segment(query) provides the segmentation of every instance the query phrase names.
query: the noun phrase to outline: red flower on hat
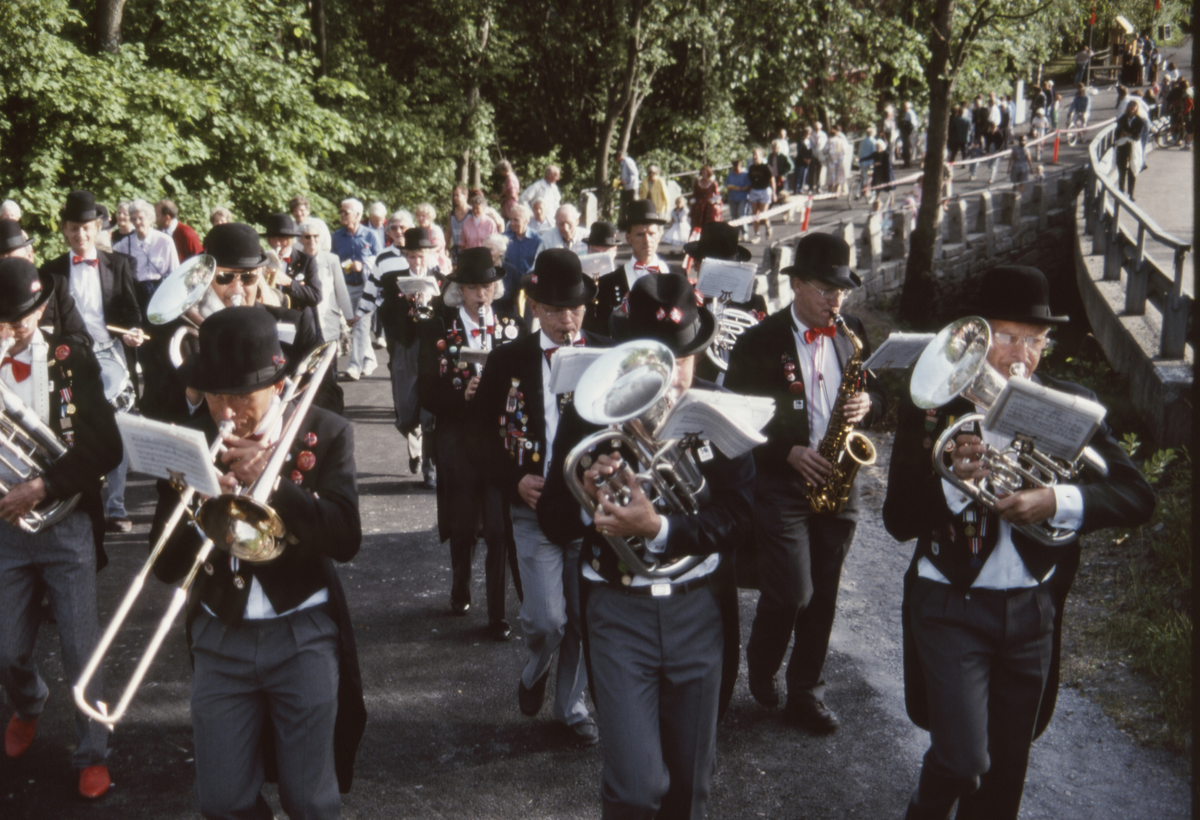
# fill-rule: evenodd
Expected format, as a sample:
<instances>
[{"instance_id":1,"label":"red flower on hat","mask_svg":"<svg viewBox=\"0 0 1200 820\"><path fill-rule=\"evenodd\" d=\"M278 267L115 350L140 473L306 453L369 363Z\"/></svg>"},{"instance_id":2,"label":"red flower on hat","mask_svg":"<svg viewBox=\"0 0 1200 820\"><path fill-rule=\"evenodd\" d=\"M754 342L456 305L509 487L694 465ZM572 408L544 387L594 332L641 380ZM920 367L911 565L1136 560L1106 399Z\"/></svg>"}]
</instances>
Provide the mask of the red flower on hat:
<instances>
[{"instance_id":1,"label":"red flower on hat","mask_svg":"<svg viewBox=\"0 0 1200 820\"><path fill-rule=\"evenodd\" d=\"M57 360L62 361L66 359L70 354L70 348L66 345L59 345L55 351L55 356Z\"/></svg>"},{"instance_id":2,"label":"red flower on hat","mask_svg":"<svg viewBox=\"0 0 1200 820\"><path fill-rule=\"evenodd\" d=\"M297 470L293 470L290 476L291 481L298 485L302 483L304 477L302 473Z\"/></svg>"},{"instance_id":3,"label":"red flower on hat","mask_svg":"<svg viewBox=\"0 0 1200 820\"><path fill-rule=\"evenodd\" d=\"M677 307L675 307L670 310L669 316L673 323L679 324L682 320L683 316L682 311Z\"/></svg>"},{"instance_id":4,"label":"red flower on hat","mask_svg":"<svg viewBox=\"0 0 1200 820\"><path fill-rule=\"evenodd\" d=\"M697 306L703 306L705 301L705 297L703 293L698 290L695 290L694 293L696 300Z\"/></svg>"},{"instance_id":5,"label":"red flower on hat","mask_svg":"<svg viewBox=\"0 0 1200 820\"><path fill-rule=\"evenodd\" d=\"M532 284L536 284L538 283L538 279L536 274L532 274L531 276L531 280L530 280Z\"/></svg>"},{"instance_id":6,"label":"red flower on hat","mask_svg":"<svg viewBox=\"0 0 1200 820\"><path fill-rule=\"evenodd\" d=\"M308 432L305 436L304 441L306 446L311 448L317 445L318 439L317 435L313 432Z\"/></svg>"},{"instance_id":7,"label":"red flower on hat","mask_svg":"<svg viewBox=\"0 0 1200 820\"><path fill-rule=\"evenodd\" d=\"M316 460L314 454L310 451L305 450L298 455L297 461L297 465L301 471L310 471L315 465Z\"/></svg>"},{"instance_id":8,"label":"red flower on hat","mask_svg":"<svg viewBox=\"0 0 1200 820\"><path fill-rule=\"evenodd\" d=\"M282 356L278 355L274 355L272 358L272 363L277 366L281 366L286 363L286 359Z\"/></svg>"},{"instance_id":9,"label":"red flower on hat","mask_svg":"<svg viewBox=\"0 0 1200 820\"><path fill-rule=\"evenodd\" d=\"M661 307L659 307L656 313L657 320L662 321L666 318L666 311Z\"/></svg>"},{"instance_id":10,"label":"red flower on hat","mask_svg":"<svg viewBox=\"0 0 1200 820\"><path fill-rule=\"evenodd\" d=\"M35 279L31 282L30 289L30 293L37 293L42 290L42 286L40 280Z\"/></svg>"}]
</instances>

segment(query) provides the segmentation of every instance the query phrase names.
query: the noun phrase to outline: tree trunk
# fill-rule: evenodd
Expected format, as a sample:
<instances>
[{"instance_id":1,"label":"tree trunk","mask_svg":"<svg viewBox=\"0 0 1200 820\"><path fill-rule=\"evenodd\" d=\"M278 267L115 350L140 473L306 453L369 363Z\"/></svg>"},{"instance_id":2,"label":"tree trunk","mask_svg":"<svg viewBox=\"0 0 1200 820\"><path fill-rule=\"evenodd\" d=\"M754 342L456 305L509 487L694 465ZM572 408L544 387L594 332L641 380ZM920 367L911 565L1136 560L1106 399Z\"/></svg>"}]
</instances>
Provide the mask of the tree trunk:
<instances>
[{"instance_id":1,"label":"tree trunk","mask_svg":"<svg viewBox=\"0 0 1200 820\"><path fill-rule=\"evenodd\" d=\"M312 24L316 42L316 55L319 61L318 72L318 77L324 77L328 75L325 6L324 0L312 0L312 6L313 20Z\"/></svg>"},{"instance_id":2,"label":"tree trunk","mask_svg":"<svg viewBox=\"0 0 1200 820\"><path fill-rule=\"evenodd\" d=\"M937 0L929 38L931 55L926 70L930 101L928 134L921 203L911 240L904 285L900 301L900 317L916 328L927 328L935 318L934 302L936 287L932 271L936 240L941 227L941 187L955 72L951 62L951 41L955 0Z\"/></svg>"},{"instance_id":3,"label":"tree trunk","mask_svg":"<svg viewBox=\"0 0 1200 820\"><path fill-rule=\"evenodd\" d=\"M118 53L121 40L121 25L125 0L97 0L95 23L95 36L97 45L100 50L112 54Z\"/></svg>"},{"instance_id":4,"label":"tree trunk","mask_svg":"<svg viewBox=\"0 0 1200 820\"><path fill-rule=\"evenodd\" d=\"M478 77L490 35L490 19L485 16L479 25L478 36L478 53L472 67L471 78L471 85L467 98L467 104L463 119L462 133L470 135L475 133L474 122L479 103L480 89ZM479 163L477 158L472 159L472 147L468 146L463 149L458 165L458 176L460 184L467 185L469 189L482 189Z\"/></svg>"}]
</instances>

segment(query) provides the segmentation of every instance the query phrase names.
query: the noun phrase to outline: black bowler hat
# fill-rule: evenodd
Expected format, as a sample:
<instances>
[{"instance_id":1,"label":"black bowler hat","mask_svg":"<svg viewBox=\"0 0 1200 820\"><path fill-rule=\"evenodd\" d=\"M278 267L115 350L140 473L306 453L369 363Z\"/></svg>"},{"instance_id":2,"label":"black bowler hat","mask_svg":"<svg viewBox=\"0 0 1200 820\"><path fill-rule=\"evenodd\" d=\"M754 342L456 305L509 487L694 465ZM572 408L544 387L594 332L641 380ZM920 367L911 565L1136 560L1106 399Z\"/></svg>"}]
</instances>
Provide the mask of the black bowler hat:
<instances>
[{"instance_id":1,"label":"black bowler hat","mask_svg":"<svg viewBox=\"0 0 1200 820\"><path fill-rule=\"evenodd\" d=\"M461 285L470 284L474 285L489 284L504 278L504 270L495 268L492 258L491 251L482 247L461 250L459 254L455 271L447 277L447 281Z\"/></svg>"},{"instance_id":2,"label":"black bowler hat","mask_svg":"<svg viewBox=\"0 0 1200 820\"><path fill-rule=\"evenodd\" d=\"M585 240L585 244L596 247L614 247L618 245L617 238L617 228L611 223L603 221L597 221L592 223L589 234Z\"/></svg>"},{"instance_id":3,"label":"black bowler hat","mask_svg":"<svg viewBox=\"0 0 1200 820\"><path fill-rule=\"evenodd\" d=\"M699 241L683 244L683 250L697 262L709 257L718 259L742 262L748 261L753 257L750 250L738 244L738 229L724 222L709 222L702 226Z\"/></svg>"},{"instance_id":4,"label":"black bowler hat","mask_svg":"<svg viewBox=\"0 0 1200 820\"><path fill-rule=\"evenodd\" d=\"M267 237L281 236L300 237L302 233L292 216L286 213L276 213L268 215L264 221L265 229L261 235Z\"/></svg>"},{"instance_id":5,"label":"black bowler hat","mask_svg":"<svg viewBox=\"0 0 1200 820\"><path fill-rule=\"evenodd\" d=\"M436 246L432 239L431 233L428 228L420 227L408 228L404 233L404 237L403 250L413 250L434 249Z\"/></svg>"},{"instance_id":6,"label":"black bowler hat","mask_svg":"<svg viewBox=\"0 0 1200 820\"><path fill-rule=\"evenodd\" d=\"M1061 325L1069 322L1070 316L1053 316L1050 311L1048 282L1044 274L1037 268L1026 266L999 266L983 274L977 296L976 313L986 319L1019 322L1037 325Z\"/></svg>"},{"instance_id":7,"label":"black bowler hat","mask_svg":"<svg viewBox=\"0 0 1200 820\"><path fill-rule=\"evenodd\" d=\"M259 236L252 226L243 223L226 223L212 227L204 239L204 251L215 258L218 266L236 269L255 269L266 264L269 258L261 245Z\"/></svg>"},{"instance_id":8,"label":"black bowler hat","mask_svg":"<svg viewBox=\"0 0 1200 820\"><path fill-rule=\"evenodd\" d=\"M862 282L859 276L849 268L850 247L842 238L826 233L811 233L802 237L795 247L795 263L780 270L780 274L805 280L816 280L839 288L852 289L861 286Z\"/></svg>"},{"instance_id":9,"label":"black bowler hat","mask_svg":"<svg viewBox=\"0 0 1200 820\"><path fill-rule=\"evenodd\" d=\"M26 238L19 223L12 220L2 219L0 223L0 253L7 253L33 244L33 238Z\"/></svg>"},{"instance_id":10,"label":"black bowler hat","mask_svg":"<svg viewBox=\"0 0 1200 820\"><path fill-rule=\"evenodd\" d=\"M92 192L84 190L76 190L68 193L65 205L61 211L61 216L64 221L79 222L88 222L100 218L100 213L98 209Z\"/></svg>"},{"instance_id":11,"label":"black bowler hat","mask_svg":"<svg viewBox=\"0 0 1200 820\"><path fill-rule=\"evenodd\" d=\"M584 276L578 255L568 249L556 248L545 250L536 257L533 271L523 276L519 284L535 302L555 307L578 307L591 302L596 295L596 285L589 276Z\"/></svg>"},{"instance_id":12,"label":"black bowler hat","mask_svg":"<svg viewBox=\"0 0 1200 820\"><path fill-rule=\"evenodd\" d=\"M614 312L611 321L611 336L618 342L636 339L653 339L667 345L677 357L687 357L705 350L712 342L718 331L718 325L713 314L699 303L699 297L690 282L681 274L667 273L639 278L631 290L623 307Z\"/></svg>"},{"instance_id":13,"label":"black bowler hat","mask_svg":"<svg viewBox=\"0 0 1200 820\"><path fill-rule=\"evenodd\" d=\"M17 322L43 305L48 301L53 292L53 281L51 277L40 277L37 269L32 262L20 257L0 258L0 322L10 323Z\"/></svg>"},{"instance_id":14,"label":"black bowler hat","mask_svg":"<svg viewBox=\"0 0 1200 820\"><path fill-rule=\"evenodd\" d=\"M227 307L211 315L201 323L199 331L199 349L181 365L179 372L186 386L202 392L241 395L265 388L279 381L286 373L288 366L280 345L276 319L261 306Z\"/></svg>"},{"instance_id":15,"label":"black bowler hat","mask_svg":"<svg viewBox=\"0 0 1200 820\"><path fill-rule=\"evenodd\" d=\"M659 216L652 200L648 199L633 200L627 205L619 225L620 229L628 232L633 226L650 224L659 225L665 225L667 221Z\"/></svg>"}]
</instances>

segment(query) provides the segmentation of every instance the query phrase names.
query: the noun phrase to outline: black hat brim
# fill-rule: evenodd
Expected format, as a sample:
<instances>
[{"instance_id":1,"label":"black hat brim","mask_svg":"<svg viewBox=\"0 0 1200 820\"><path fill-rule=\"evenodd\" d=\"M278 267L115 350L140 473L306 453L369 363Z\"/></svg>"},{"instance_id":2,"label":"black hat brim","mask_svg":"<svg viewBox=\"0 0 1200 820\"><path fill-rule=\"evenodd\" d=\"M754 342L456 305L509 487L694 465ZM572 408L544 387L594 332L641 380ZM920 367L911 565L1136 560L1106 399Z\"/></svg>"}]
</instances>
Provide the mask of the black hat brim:
<instances>
[{"instance_id":1,"label":"black hat brim","mask_svg":"<svg viewBox=\"0 0 1200 820\"><path fill-rule=\"evenodd\" d=\"M31 305L20 308L18 312L13 312L12 306L6 306L0 309L0 322L13 323L21 320L48 303L54 292L54 279L50 276L39 273L38 280L41 284L41 290L38 296Z\"/></svg>"},{"instance_id":2,"label":"black hat brim","mask_svg":"<svg viewBox=\"0 0 1200 820\"><path fill-rule=\"evenodd\" d=\"M238 259L227 261L222 261L218 260L218 267L242 270L252 270L263 266L267 264L269 260L269 255L265 252L261 252L260 257L256 259L252 257L245 257Z\"/></svg>"},{"instance_id":3,"label":"black hat brim","mask_svg":"<svg viewBox=\"0 0 1200 820\"><path fill-rule=\"evenodd\" d=\"M273 232L260 232L259 235L265 238L275 236L301 237L304 232L297 227L293 229L285 229Z\"/></svg>"},{"instance_id":4,"label":"black hat brim","mask_svg":"<svg viewBox=\"0 0 1200 820\"><path fill-rule=\"evenodd\" d=\"M542 298L535 292L538 284L533 281L534 273L527 273L520 278L520 288L525 290L528 297L539 303L555 307L577 307L591 303L595 297L598 289L596 282L586 275L581 278L582 297L568 299L564 297L557 297L549 296Z\"/></svg>"},{"instance_id":5,"label":"black hat brim","mask_svg":"<svg viewBox=\"0 0 1200 820\"><path fill-rule=\"evenodd\" d=\"M802 266L793 265L780 269L780 275L796 278L807 281L819 281L835 287L853 290L862 286L862 280L857 273L848 267L835 268L831 277L828 273L818 275L810 269L806 269Z\"/></svg>"},{"instance_id":6,"label":"black hat brim","mask_svg":"<svg viewBox=\"0 0 1200 820\"><path fill-rule=\"evenodd\" d=\"M505 274L503 270L493 266L490 270L490 275L483 278L478 278L478 273L474 271L469 278L463 278L458 271L450 274L445 277L447 282L462 285L479 285L490 284L499 281L504 278Z\"/></svg>"},{"instance_id":7,"label":"black hat brim","mask_svg":"<svg viewBox=\"0 0 1200 820\"><path fill-rule=\"evenodd\" d=\"M235 395L243 395L263 389L276 383L286 376L290 366L287 362L257 371L251 374L243 374L239 379L227 372L217 373L205 372L201 365L199 351L189 356L181 365L178 372L181 379L187 387L202 392Z\"/></svg>"},{"instance_id":8,"label":"black hat brim","mask_svg":"<svg viewBox=\"0 0 1200 820\"><path fill-rule=\"evenodd\" d=\"M707 258L716 258L709 254L700 253L700 241L684 243L683 247L683 251L695 261L700 262ZM728 261L745 262L752 260L752 252L748 249L738 244L736 253L733 259Z\"/></svg>"},{"instance_id":9,"label":"black hat brim","mask_svg":"<svg viewBox=\"0 0 1200 820\"><path fill-rule=\"evenodd\" d=\"M677 347L666 340L644 333L640 333L631 321L628 315L619 311L614 312L610 320L610 333L615 342L622 342L642 338L654 339L668 346L677 358L683 358L701 353L711 345L720 329L713 313L704 307L698 307L698 327L696 335L684 345Z\"/></svg>"},{"instance_id":10,"label":"black hat brim","mask_svg":"<svg viewBox=\"0 0 1200 820\"><path fill-rule=\"evenodd\" d=\"M640 217L633 221L629 220L623 220L617 225L618 229L627 233L636 225L656 225L663 226L668 224L668 220L660 218Z\"/></svg>"},{"instance_id":11,"label":"black hat brim","mask_svg":"<svg viewBox=\"0 0 1200 820\"><path fill-rule=\"evenodd\" d=\"M1058 326L1067 324L1071 321L1069 316L1043 316L1030 313L995 313L985 310L977 310L976 314L990 321L1008 321L1034 325Z\"/></svg>"}]
</instances>

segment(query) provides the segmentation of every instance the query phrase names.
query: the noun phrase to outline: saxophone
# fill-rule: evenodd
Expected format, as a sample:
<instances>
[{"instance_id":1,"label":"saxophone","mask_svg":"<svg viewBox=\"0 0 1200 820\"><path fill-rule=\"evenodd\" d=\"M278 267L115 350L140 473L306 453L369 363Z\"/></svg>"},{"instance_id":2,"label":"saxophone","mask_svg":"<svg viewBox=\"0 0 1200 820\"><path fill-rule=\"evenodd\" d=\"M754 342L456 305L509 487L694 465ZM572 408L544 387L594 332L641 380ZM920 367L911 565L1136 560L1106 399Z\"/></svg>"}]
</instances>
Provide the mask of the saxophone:
<instances>
[{"instance_id":1,"label":"saxophone","mask_svg":"<svg viewBox=\"0 0 1200 820\"><path fill-rule=\"evenodd\" d=\"M833 466L833 473L824 485L808 485L808 501L815 513L839 513L848 501L853 482L860 467L876 463L876 450L870 440L845 420L845 403L855 394L863 373L862 344L839 314L834 322L852 343L854 350L843 373L838 395L831 412L826 433L818 445L818 454Z\"/></svg>"}]
</instances>

